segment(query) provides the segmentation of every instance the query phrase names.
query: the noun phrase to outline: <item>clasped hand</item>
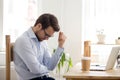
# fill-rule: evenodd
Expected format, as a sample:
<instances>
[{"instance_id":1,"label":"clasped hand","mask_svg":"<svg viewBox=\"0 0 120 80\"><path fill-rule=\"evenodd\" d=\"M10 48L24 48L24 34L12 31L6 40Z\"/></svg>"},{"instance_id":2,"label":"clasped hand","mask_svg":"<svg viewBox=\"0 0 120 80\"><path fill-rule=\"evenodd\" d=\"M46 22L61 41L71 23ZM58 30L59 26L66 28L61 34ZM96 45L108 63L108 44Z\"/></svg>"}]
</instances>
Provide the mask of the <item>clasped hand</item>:
<instances>
[{"instance_id":1,"label":"clasped hand","mask_svg":"<svg viewBox=\"0 0 120 80\"><path fill-rule=\"evenodd\" d=\"M66 39L66 37L63 32L59 32L58 43L60 44L58 46L62 48L63 48L64 43Z\"/></svg>"}]
</instances>

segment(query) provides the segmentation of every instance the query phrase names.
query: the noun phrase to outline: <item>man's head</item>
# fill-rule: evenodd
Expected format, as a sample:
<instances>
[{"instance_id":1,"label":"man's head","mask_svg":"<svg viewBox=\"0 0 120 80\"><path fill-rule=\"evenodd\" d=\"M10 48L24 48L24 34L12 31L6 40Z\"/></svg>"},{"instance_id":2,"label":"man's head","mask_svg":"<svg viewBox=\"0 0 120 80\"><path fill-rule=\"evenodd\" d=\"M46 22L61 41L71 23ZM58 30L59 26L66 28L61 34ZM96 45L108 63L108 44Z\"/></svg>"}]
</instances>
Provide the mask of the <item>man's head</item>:
<instances>
[{"instance_id":1,"label":"man's head","mask_svg":"<svg viewBox=\"0 0 120 80\"><path fill-rule=\"evenodd\" d=\"M58 32L60 29L57 18L53 15L51 14L44 14L40 16L36 21L34 25L33 30L35 33L39 41L47 40L48 38L53 36L54 32Z\"/></svg>"}]
</instances>

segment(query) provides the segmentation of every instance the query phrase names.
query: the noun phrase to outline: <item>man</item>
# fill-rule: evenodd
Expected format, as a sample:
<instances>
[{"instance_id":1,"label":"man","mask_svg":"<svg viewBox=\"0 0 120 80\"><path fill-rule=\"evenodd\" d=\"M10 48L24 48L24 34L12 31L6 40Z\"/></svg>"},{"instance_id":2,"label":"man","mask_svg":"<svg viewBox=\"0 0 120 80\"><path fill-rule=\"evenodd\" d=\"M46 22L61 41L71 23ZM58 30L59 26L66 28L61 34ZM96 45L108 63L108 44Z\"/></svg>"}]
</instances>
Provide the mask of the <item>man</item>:
<instances>
[{"instance_id":1,"label":"man","mask_svg":"<svg viewBox=\"0 0 120 80\"><path fill-rule=\"evenodd\" d=\"M36 21L34 25L34 26L29 29L18 38L15 43L14 48L14 62L16 71L20 80L56 80L53 78L48 76L49 71L54 69L57 64L59 61L63 51L64 50L63 45L65 41L66 37L63 33L64 32L59 32L58 43L58 49L57 47L56 51L52 56L48 49L48 44L47 46L46 40L47 40L51 37L52 37L54 33L59 31L60 29L59 25L58 24L57 18L54 15L50 14L46 14L48 13L41 15Z\"/></svg>"}]
</instances>

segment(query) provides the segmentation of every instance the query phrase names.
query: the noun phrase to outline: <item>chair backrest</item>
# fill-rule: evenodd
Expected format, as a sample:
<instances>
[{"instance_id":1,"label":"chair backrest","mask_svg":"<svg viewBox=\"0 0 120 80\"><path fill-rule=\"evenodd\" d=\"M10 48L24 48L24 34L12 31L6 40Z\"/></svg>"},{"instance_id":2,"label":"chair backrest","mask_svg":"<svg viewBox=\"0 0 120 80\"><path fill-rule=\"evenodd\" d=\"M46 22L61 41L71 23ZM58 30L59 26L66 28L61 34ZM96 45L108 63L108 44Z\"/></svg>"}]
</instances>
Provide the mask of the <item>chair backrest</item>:
<instances>
[{"instance_id":1,"label":"chair backrest","mask_svg":"<svg viewBox=\"0 0 120 80\"><path fill-rule=\"evenodd\" d=\"M13 47L14 43L11 43L10 39L10 35L6 35L5 37L6 37L5 41L6 39L6 80L10 80L11 77L10 76L11 74L10 73L12 72L10 71L11 69L10 65L11 67L11 63L13 60Z\"/></svg>"}]
</instances>

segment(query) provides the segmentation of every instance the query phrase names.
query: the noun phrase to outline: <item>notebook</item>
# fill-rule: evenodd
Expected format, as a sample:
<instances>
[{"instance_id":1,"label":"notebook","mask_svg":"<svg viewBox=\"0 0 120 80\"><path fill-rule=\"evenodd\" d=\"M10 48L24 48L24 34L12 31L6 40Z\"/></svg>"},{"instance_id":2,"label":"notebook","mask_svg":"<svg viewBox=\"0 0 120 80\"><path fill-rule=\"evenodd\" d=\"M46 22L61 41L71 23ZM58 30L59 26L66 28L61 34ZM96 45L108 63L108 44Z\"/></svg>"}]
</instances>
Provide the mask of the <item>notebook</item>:
<instances>
[{"instance_id":1,"label":"notebook","mask_svg":"<svg viewBox=\"0 0 120 80\"><path fill-rule=\"evenodd\" d=\"M90 68L91 71L103 71L112 69L114 67L116 59L117 59L118 53L120 49L120 47L113 47L108 58L106 65L91 65Z\"/></svg>"}]
</instances>

